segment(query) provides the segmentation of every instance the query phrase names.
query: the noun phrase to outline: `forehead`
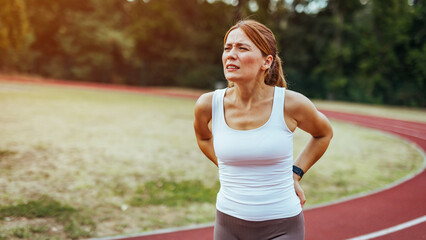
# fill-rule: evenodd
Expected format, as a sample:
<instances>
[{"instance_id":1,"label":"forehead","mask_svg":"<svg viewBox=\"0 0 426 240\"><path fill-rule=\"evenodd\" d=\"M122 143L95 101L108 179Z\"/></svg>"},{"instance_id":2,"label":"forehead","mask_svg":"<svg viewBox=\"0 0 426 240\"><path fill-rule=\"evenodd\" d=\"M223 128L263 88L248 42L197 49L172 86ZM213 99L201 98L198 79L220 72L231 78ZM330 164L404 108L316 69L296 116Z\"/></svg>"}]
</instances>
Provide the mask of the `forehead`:
<instances>
[{"instance_id":1,"label":"forehead","mask_svg":"<svg viewBox=\"0 0 426 240\"><path fill-rule=\"evenodd\" d=\"M254 44L243 31L239 28L233 30L228 34L225 45L226 44L246 44L252 46L254 46Z\"/></svg>"}]
</instances>

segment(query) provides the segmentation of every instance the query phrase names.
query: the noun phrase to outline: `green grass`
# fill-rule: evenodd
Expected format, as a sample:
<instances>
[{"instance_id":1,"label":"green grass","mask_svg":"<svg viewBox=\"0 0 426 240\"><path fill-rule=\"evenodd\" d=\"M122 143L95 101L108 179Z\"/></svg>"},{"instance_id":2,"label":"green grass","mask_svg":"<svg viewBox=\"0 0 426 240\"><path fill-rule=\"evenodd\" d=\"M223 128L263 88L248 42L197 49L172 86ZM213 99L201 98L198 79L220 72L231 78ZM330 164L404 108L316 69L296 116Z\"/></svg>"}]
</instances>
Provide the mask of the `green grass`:
<instances>
[{"instance_id":1,"label":"green grass","mask_svg":"<svg viewBox=\"0 0 426 240\"><path fill-rule=\"evenodd\" d=\"M8 206L0 206L0 217L7 217L14 216L31 218L46 217L51 217L64 219L76 213L76 209L69 206L65 206L54 200L47 197L44 197L36 201L32 200L26 203L20 203L16 205Z\"/></svg>"},{"instance_id":2,"label":"green grass","mask_svg":"<svg viewBox=\"0 0 426 240\"><path fill-rule=\"evenodd\" d=\"M203 156L196 143L192 125L194 100L178 99L117 92L2 82L0 81L0 206L4 209L31 213L30 208L36 208L40 216L0 217L0 239L20 235L25 239L68 239L88 233L92 236L107 236L214 221L215 213L215 197L218 187L218 177L217 168ZM302 183L309 205L320 203L383 187L420 169L423 164L423 157L413 146L399 139L377 131L333 121L334 137L327 153L306 175ZM310 137L296 130L294 148L295 156L299 153ZM50 214L42 215L43 205L52 204ZM41 226L48 226L48 232L34 230ZM49 196L49 201L40 202L40 196ZM69 216L67 222L61 220L61 216ZM406 113L407 109L400 109L401 113ZM400 111L394 107L391 111ZM415 110L412 115L419 114Z\"/></svg>"},{"instance_id":3,"label":"green grass","mask_svg":"<svg viewBox=\"0 0 426 240\"><path fill-rule=\"evenodd\" d=\"M48 228L45 226L26 226L24 227L20 227L11 229L10 228L8 236L9 235L13 237L16 237L20 239L29 239L27 238L33 239L37 239L39 234L44 234L48 232ZM6 236L4 236L4 239L6 239ZM54 239L52 238L46 238L49 239ZM47 239L45 238L43 237L43 239ZM1 236L0 239L2 239Z\"/></svg>"},{"instance_id":4,"label":"green grass","mask_svg":"<svg viewBox=\"0 0 426 240\"><path fill-rule=\"evenodd\" d=\"M21 217L28 219L41 218L52 218L64 225L65 227L64 231L69 238L74 239L79 239L83 237L90 237L95 227L95 223L91 219L89 215L84 215L78 210L70 206L64 205L57 201L43 195L40 199L8 206L0 206L0 218ZM48 232L48 226L27 226L25 227L19 227L10 230L11 235L21 238L32 238L34 234L43 234Z\"/></svg>"},{"instance_id":5,"label":"green grass","mask_svg":"<svg viewBox=\"0 0 426 240\"><path fill-rule=\"evenodd\" d=\"M197 203L214 203L220 186L218 181L213 187L207 187L199 180L187 180L179 182L163 179L158 179L156 180L148 181L138 188L135 195L131 200L130 205L135 206L164 205L169 206L185 206L186 204Z\"/></svg>"}]
</instances>

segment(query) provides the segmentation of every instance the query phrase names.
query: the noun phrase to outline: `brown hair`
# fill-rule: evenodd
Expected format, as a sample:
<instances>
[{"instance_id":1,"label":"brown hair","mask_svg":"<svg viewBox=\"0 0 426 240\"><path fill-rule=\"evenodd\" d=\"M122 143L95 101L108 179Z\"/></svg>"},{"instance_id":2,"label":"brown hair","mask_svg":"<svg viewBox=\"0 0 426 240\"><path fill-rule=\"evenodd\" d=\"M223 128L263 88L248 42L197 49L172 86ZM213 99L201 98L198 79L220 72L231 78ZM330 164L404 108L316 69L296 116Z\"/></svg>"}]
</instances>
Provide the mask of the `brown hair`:
<instances>
[{"instance_id":1,"label":"brown hair","mask_svg":"<svg viewBox=\"0 0 426 240\"><path fill-rule=\"evenodd\" d=\"M270 68L265 72L265 78L264 80L265 84L272 86L287 87L286 79L285 80L281 63L281 60L278 55L277 48L276 40L271 30L264 25L254 20L241 20L229 29L225 36L224 41L225 46L227 38L231 31L240 28L248 37L260 50L263 56L271 55L273 57L273 61ZM233 83L229 82L229 86L233 86Z\"/></svg>"}]
</instances>

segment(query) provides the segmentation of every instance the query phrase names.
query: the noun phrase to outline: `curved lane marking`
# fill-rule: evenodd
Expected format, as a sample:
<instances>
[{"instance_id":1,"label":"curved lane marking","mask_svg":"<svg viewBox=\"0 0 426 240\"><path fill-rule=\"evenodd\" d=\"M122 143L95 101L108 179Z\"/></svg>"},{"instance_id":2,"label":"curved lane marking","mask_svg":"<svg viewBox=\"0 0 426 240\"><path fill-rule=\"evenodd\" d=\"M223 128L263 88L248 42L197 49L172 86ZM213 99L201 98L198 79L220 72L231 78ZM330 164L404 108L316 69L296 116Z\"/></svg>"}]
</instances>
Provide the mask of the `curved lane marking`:
<instances>
[{"instance_id":1,"label":"curved lane marking","mask_svg":"<svg viewBox=\"0 0 426 240\"><path fill-rule=\"evenodd\" d=\"M352 238L346 240L367 240L371 239L390 234L391 233L405 229L424 222L426 221L426 215L424 215L424 216L392 227L375 232L368 234Z\"/></svg>"}]
</instances>

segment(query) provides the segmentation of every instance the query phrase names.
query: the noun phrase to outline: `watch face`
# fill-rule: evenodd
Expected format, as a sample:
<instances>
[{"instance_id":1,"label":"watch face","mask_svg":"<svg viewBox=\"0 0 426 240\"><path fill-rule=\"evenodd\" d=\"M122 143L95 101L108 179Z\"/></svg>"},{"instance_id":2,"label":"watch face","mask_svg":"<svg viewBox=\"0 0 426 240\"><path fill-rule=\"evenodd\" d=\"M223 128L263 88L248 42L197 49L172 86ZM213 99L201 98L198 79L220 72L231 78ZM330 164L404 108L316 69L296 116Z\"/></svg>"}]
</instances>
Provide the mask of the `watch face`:
<instances>
[{"instance_id":1,"label":"watch face","mask_svg":"<svg viewBox=\"0 0 426 240\"><path fill-rule=\"evenodd\" d=\"M293 166L293 172L300 176L301 177L302 177L304 173L303 170L295 166Z\"/></svg>"}]
</instances>

